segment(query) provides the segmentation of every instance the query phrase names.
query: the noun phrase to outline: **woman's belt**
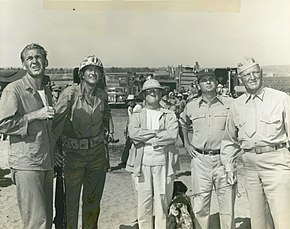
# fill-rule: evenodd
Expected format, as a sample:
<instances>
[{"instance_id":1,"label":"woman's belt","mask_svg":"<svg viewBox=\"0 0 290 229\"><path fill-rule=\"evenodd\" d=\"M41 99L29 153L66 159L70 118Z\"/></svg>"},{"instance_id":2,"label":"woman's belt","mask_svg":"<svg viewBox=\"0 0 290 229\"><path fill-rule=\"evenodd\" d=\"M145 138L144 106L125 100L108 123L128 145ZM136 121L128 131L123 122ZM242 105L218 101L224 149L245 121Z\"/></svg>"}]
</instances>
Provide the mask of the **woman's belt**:
<instances>
[{"instance_id":1,"label":"woman's belt","mask_svg":"<svg viewBox=\"0 0 290 229\"><path fill-rule=\"evenodd\" d=\"M74 139L67 136L63 136L63 146L72 149L89 149L99 145L99 144L104 143L104 135L100 135L102 134L99 135L94 137L89 138L75 139Z\"/></svg>"}]
</instances>

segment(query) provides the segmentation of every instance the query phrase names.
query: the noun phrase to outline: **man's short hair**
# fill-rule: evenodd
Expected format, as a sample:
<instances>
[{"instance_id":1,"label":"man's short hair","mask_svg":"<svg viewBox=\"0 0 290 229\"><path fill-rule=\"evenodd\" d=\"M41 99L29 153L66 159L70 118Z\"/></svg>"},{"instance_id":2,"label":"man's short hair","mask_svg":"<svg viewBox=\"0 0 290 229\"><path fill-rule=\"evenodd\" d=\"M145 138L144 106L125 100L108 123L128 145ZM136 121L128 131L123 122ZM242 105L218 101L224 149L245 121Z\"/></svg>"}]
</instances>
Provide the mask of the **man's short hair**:
<instances>
[{"instance_id":1,"label":"man's short hair","mask_svg":"<svg viewBox=\"0 0 290 229\"><path fill-rule=\"evenodd\" d=\"M36 43L32 43L28 45L27 45L22 51L20 55L20 58L23 63L24 59L24 54L27 50L36 49L40 50L41 53L46 60L47 58L47 52L43 47Z\"/></svg>"}]
</instances>

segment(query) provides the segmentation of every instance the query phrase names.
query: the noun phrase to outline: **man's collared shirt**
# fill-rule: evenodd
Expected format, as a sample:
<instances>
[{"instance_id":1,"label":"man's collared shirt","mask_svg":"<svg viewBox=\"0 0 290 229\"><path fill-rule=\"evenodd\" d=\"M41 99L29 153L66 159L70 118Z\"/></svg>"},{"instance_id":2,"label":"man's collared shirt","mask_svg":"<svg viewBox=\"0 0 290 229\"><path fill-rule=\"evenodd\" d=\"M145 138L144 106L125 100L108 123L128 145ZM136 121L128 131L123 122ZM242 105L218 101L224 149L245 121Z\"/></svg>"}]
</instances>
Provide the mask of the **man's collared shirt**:
<instances>
[{"instance_id":1,"label":"man's collared shirt","mask_svg":"<svg viewBox=\"0 0 290 229\"><path fill-rule=\"evenodd\" d=\"M34 88L29 75L27 74L22 78L7 85L2 94L0 105L0 132L10 136L9 160L9 166L12 168L22 170L52 170L52 157L50 149L51 124L51 120L35 120L28 124L27 114L40 109L45 106L36 88ZM52 95L48 88L45 85L44 90L48 101L52 102Z\"/></svg>"},{"instance_id":2,"label":"man's collared shirt","mask_svg":"<svg viewBox=\"0 0 290 229\"><path fill-rule=\"evenodd\" d=\"M210 103L206 103L201 97L196 98L187 104L184 110L181 114L180 122L183 128L189 128L191 125L193 129L193 134L191 144L196 148L202 150L219 150L223 134L225 130L226 120L230 105L233 100L232 98L219 96L215 97Z\"/></svg>"},{"instance_id":3,"label":"man's collared shirt","mask_svg":"<svg viewBox=\"0 0 290 229\"><path fill-rule=\"evenodd\" d=\"M290 128L289 124L290 120L290 97L285 93L280 91L265 87L258 94L252 95L246 93L242 95L233 102L227 121L227 130L224 136L222 144L222 156L225 163L231 161L236 155L239 148L246 149L251 149L255 147L259 147L288 142L289 138ZM250 130L254 128L254 132Z\"/></svg>"},{"instance_id":4,"label":"man's collared shirt","mask_svg":"<svg viewBox=\"0 0 290 229\"><path fill-rule=\"evenodd\" d=\"M94 137L100 134L104 134L104 129L108 124L111 116L110 109L108 104L108 100L107 93L102 89L97 88L94 93L93 100L91 101L87 98L81 85L74 85L65 89L61 94L55 106L56 113L55 117L53 121L53 131L56 139L63 134L74 139L78 139Z\"/></svg>"}]
</instances>

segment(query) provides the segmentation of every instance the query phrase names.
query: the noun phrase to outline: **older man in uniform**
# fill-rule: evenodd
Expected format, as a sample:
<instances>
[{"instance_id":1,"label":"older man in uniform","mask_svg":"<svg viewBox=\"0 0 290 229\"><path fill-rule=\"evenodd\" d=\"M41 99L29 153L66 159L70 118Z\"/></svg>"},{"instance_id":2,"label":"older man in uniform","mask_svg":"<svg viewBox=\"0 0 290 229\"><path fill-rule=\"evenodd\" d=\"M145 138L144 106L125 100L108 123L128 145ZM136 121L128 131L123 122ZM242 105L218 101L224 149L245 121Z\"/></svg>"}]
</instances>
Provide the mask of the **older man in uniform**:
<instances>
[{"instance_id":1,"label":"older man in uniform","mask_svg":"<svg viewBox=\"0 0 290 229\"><path fill-rule=\"evenodd\" d=\"M290 204L290 162L289 141L290 128L289 124L290 120L290 101L289 97L286 93L263 86L263 71L257 62L253 59L249 58L242 64L238 64L238 72L247 92L235 100L231 107L227 122L227 129L222 142L222 162L226 165L227 171L231 171L233 162L239 149L243 149L244 153L242 156L245 172L246 189L249 201L251 217L251 224L253 229L267 229L271 228L280 229L284 229L289 228Z\"/></svg>"},{"instance_id":2,"label":"older man in uniform","mask_svg":"<svg viewBox=\"0 0 290 229\"><path fill-rule=\"evenodd\" d=\"M213 186L216 192L219 206L221 227L223 229L227 229L235 228L234 220L235 184L234 176L232 172L226 174L225 168L220 159L220 146L225 129L226 119L232 99L228 97L217 95L216 89L218 83L213 69L204 69L198 72L198 82L202 95L194 99L186 105L180 119L183 130L186 150L192 157L192 161L191 165L193 192L197 194L194 200L193 207L196 217L196 228L201 229L209 229L209 222L211 197ZM188 136L188 130L192 125L193 133L191 142Z\"/></svg>"}]
</instances>

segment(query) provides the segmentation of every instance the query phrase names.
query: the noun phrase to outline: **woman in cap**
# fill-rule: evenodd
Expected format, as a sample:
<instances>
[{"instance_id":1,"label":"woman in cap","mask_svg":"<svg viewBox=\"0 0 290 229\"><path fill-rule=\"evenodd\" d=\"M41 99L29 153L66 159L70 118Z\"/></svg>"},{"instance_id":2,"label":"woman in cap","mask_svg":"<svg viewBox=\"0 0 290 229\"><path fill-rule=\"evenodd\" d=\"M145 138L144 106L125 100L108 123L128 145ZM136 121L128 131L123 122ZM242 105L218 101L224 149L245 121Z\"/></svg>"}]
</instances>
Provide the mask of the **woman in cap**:
<instances>
[{"instance_id":1,"label":"woman in cap","mask_svg":"<svg viewBox=\"0 0 290 229\"><path fill-rule=\"evenodd\" d=\"M105 78L102 62L96 56L87 56L81 63L79 69L80 84L67 87L60 96L55 106L56 114L53 125L56 141L61 137L64 156L60 156L62 152L57 152L55 162L59 165L64 157L64 174L66 195L67 225L67 229L78 229L78 219L79 203L81 188L83 187L82 204L82 228L97 228L98 219L100 211L100 203L105 182L107 167L107 162L105 140L105 133L109 127L109 121L111 116L107 94L103 88L104 76Z\"/></svg>"}]
</instances>

